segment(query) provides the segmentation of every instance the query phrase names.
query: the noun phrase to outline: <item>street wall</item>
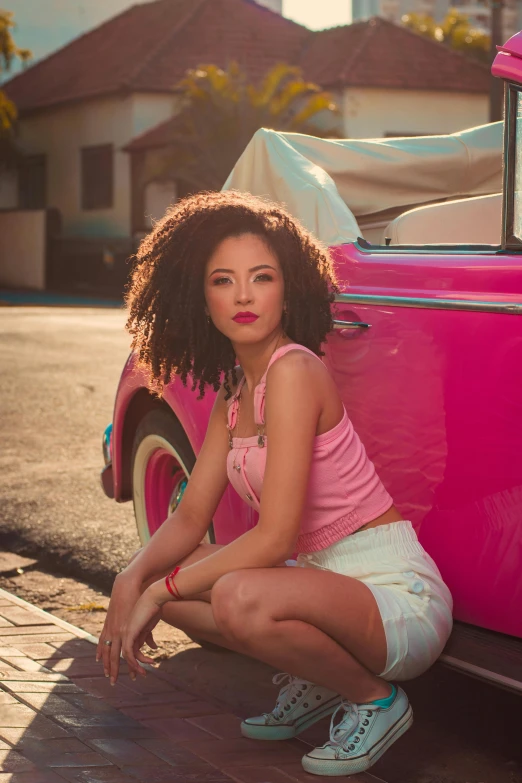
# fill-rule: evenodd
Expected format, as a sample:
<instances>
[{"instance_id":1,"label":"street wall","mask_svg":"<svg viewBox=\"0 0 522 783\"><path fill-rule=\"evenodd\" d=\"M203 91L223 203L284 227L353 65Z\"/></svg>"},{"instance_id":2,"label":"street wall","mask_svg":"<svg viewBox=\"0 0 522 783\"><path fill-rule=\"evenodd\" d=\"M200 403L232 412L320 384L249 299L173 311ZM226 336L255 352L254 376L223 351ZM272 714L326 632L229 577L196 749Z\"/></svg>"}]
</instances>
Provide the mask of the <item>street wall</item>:
<instances>
[{"instance_id":1,"label":"street wall","mask_svg":"<svg viewBox=\"0 0 522 783\"><path fill-rule=\"evenodd\" d=\"M47 215L45 210L32 210L30 211L0 211L0 286L5 286L13 288L28 288L40 290L45 289L47 233Z\"/></svg>"}]
</instances>

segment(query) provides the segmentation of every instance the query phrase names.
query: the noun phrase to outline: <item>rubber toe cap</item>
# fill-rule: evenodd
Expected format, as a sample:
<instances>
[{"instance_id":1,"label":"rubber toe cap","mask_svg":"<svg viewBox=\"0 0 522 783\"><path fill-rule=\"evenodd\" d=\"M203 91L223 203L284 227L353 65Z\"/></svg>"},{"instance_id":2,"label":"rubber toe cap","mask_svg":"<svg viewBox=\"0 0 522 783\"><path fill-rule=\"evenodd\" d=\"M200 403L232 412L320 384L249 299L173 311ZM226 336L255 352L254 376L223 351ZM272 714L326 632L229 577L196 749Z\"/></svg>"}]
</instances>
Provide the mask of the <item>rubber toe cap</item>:
<instances>
[{"instance_id":1,"label":"rubber toe cap","mask_svg":"<svg viewBox=\"0 0 522 783\"><path fill-rule=\"evenodd\" d=\"M265 726L267 725L266 721L265 716L257 716L253 717L247 718L242 722L248 725L255 726Z\"/></svg>"},{"instance_id":2,"label":"rubber toe cap","mask_svg":"<svg viewBox=\"0 0 522 783\"><path fill-rule=\"evenodd\" d=\"M320 747L316 747L308 753L305 756L310 759L325 761L324 760L336 760L336 747L327 744Z\"/></svg>"}]
</instances>

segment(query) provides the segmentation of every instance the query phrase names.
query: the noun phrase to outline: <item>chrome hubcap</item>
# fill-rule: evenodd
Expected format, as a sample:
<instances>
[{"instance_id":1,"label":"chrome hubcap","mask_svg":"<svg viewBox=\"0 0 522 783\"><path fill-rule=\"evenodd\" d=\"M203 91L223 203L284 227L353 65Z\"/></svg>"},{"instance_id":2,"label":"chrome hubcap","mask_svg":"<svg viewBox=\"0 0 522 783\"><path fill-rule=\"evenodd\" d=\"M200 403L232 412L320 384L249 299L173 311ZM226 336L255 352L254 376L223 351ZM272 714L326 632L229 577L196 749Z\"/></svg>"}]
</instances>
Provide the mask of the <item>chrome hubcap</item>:
<instances>
[{"instance_id":1,"label":"chrome hubcap","mask_svg":"<svg viewBox=\"0 0 522 783\"><path fill-rule=\"evenodd\" d=\"M188 479L184 476L180 476L172 492L169 503L169 516L175 511L178 506L180 502L188 482Z\"/></svg>"}]
</instances>

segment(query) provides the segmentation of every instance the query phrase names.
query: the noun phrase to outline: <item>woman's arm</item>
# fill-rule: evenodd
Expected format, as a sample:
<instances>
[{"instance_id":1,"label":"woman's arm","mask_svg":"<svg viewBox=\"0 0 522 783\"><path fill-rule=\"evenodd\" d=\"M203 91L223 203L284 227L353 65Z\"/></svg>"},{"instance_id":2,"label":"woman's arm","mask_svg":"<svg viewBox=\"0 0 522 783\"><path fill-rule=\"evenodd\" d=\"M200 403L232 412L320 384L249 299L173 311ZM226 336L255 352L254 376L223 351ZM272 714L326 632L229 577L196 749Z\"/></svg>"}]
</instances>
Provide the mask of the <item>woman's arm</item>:
<instances>
[{"instance_id":1,"label":"woman's arm","mask_svg":"<svg viewBox=\"0 0 522 783\"><path fill-rule=\"evenodd\" d=\"M321 375L326 371L315 359L295 350L270 367L265 407L266 429L268 444L267 460L261 498L260 517L257 526L223 548L196 563L183 568L176 578L176 585L181 595L186 598L210 589L219 578L229 572L241 569L275 566L292 554L298 534L306 495L317 423L322 409ZM150 586L151 596L161 604L171 599L163 581Z\"/></svg>"},{"instance_id":2,"label":"woman's arm","mask_svg":"<svg viewBox=\"0 0 522 783\"><path fill-rule=\"evenodd\" d=\"M111 684L115 683L118 676L122 634L131 614L145 594L150 595L148 584L169 572L175 563L196 549L206 532L216 508L228 483L226 472L226 457L228 449L228 441L226 427L226 403L224 399L224 390L220 390L212 410L204 442L181 502L176 510L152 537L148 544L136 553L127 566L115 579L108 611L97 649L97 660L103 660L105 674L111 678ZM153 628L154 620L151 614L147 625ZM149 643L153 642L152 636L148 636Z\"/></svg>"},{"instance_id":3,"label":"woman's arm","mask_svg":"<svg viewBox=\"0 0 522 783\"><path fill-rule=\"evenodd\" d=\"M206 533L216 509L228 484L226 469L226 461L228 450L228 436L226 428L226 405L223 387L217 395L211 414L204 441L195 465L180 503L175 511L154 534L150 540L131 560L117 578L121 582L131 581L140 585L159 575L168 573L175 563L195 550Z\"/></svg>"}]
</instances>

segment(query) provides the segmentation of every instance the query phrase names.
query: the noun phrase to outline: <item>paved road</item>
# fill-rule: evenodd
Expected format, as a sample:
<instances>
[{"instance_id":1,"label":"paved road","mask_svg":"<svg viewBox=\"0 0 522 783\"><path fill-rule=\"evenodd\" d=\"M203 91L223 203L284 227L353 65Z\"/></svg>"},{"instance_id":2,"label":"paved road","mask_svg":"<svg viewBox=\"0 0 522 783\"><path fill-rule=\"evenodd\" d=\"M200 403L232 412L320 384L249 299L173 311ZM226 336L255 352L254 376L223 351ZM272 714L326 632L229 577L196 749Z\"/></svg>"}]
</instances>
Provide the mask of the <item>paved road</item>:
<instances>
[{"instance_id":1,"label":"paved road","mask_svg":"<svg viewBox=\"0 0 522 783\"><path fill-rule=\"evenodd\" d=\"M114 396L119 376L128 352L129 338L124 329L125 315L121 309L97 309L2 307L0 313L0 539L32 553L44 552L68 571L107 586L138 543L131 504L120 505L106 498L100 486L99 473L102 466L101 439L104 428L111 421Z\"/></svg>"},{"instance_id":2,"label":"paved road","mask_svg":"<svg viewBox=\"0 0 522 783\"><path fill-rule=\"evenodd\" d=\"M128 350L129 340L123 329L125 317L120 310L0 307L0 543L33 554L42 554L72 574L108 587L114 574L138 545L131 504L119 506L105 497L99 485L101 433L111 417L115 387ZM520 732L521 699L436 666L427 674L406 686L417 716L413 729L371 770L389 783L522 783ZM230 705L230 710L239 714L270 705L268 668L242 657L196 649L183 651L166 663L178 677L187 678L203 694L207 691ZM313 729L318 741L326 740L327 725Z\"/></svg>"}]
</instances>

